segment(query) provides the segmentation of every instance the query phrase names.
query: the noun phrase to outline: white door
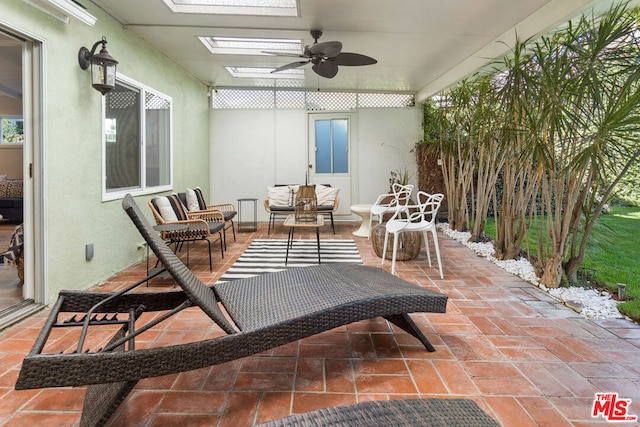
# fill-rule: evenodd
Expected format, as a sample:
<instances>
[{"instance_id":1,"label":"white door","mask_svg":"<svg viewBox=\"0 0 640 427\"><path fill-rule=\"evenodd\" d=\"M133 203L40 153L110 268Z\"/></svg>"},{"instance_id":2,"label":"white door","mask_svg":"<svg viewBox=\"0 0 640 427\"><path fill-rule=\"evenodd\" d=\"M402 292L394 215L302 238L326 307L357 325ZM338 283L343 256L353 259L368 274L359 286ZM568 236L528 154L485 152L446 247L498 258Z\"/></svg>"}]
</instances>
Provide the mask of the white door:
<instances>
[{"instance_id":1,"label":"white door","mask_svg":"<svg viewBox=\"0 0 640 427\"><path fill-rule=\"evenodd\" d=\"M353 121L353 116L349 114L309 114L309 183L329 185L340 189L338 196L340 202L337 214L350 214L351 196L352 161Z\"/></svg>"}]
</instances>

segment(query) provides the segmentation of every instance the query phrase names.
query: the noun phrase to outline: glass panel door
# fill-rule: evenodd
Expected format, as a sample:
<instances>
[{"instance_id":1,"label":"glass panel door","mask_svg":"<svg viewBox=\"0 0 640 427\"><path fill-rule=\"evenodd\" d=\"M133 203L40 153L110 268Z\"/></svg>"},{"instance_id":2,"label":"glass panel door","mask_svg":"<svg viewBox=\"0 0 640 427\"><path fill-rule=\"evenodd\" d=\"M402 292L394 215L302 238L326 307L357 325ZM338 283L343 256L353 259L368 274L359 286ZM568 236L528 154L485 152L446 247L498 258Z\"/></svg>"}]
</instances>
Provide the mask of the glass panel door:
<instances>
[{"instance_id":1,"label":"glass panel door","mask_svg":"<svg viewBox=\"0 0 640 427\"><path fill-rule=\"evenodd\" d=\"M309 120L309 182L315 184L322 184L340 188L339 196L340 202L338 213L349 214L351 202L350 148L351 132L350 124L352 120L349 115L339 115L311 114Z\"/></svg>"}]
</instances>

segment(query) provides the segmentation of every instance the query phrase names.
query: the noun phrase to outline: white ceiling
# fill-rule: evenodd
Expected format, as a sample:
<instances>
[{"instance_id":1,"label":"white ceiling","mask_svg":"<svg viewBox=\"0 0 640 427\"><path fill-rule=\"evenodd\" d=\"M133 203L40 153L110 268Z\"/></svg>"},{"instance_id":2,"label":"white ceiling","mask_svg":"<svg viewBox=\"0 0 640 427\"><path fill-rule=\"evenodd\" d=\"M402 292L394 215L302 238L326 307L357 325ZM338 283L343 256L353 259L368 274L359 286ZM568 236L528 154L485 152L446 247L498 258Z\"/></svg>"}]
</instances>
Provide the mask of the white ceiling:
<instances>
[{"instance_id":1,"label":"white ceiling","mask_svg":"<svg viewBox=\"0 0 640 427\"><path fill-rule=\"evenodd\" d=\"M224 66L278 67L291 62L294 58L260 55L212 55L199 40L197 36L217 36L302 39L304 45L314 43L308 30L321 29L324 33L320 41L342 41L344 52L355 52L374 57L379 62L374 65L358 67L341 66L338 75L332 79L318 77L308 65L304 65L305 81L297 83L306 89L373 91L399 91L417 93L419 101L439 91L507 53L516 35L522 39L546 33L592 7L605 9L613 0L299 0L300 17L277 17L173 13L162 0L78 0L85 4L90 1L179 63L205 83L213 87L267 87L289 85L291 81L232 77ZM117 48L109 47L112 54L117 60Z\"/></svg>"}]
</instances>

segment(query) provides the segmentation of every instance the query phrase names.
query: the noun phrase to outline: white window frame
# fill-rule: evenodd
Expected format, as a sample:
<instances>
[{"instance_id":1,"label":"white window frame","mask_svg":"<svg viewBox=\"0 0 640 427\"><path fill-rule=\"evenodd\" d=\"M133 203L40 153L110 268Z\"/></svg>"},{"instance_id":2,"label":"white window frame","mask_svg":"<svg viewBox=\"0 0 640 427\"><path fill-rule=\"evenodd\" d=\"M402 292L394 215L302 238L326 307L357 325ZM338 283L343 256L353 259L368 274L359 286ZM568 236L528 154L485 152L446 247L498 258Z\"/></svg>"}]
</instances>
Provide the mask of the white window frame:
<instances>
[{"instance_id":1,"label":"white window frame","mask_svg":"<svg viewBox=\"0 0 640 427\"><path fill-rule=\"evenodd\" d=\"M106 173L107 169L106 160L107 160L106 151L107 144L106 137L106 105L104 95L102 98L102 128L101 132L102 138L102 201L108 201L122 199L127 193L136 196L165 192L173 190L174 172L173 149L173 135L174 131L173 118L173 98L146 85L124 75L118 73L116 79L116 83L122 83L133 87L140 90L140 94L141 100L139 113L141 118L140 123L140 162L139 166L141 173L141 180L140 187L133 187L110 190L106 189L107 181ZM146 144L145 107L145 94L148 92L165 99L170 103L169 112L169 168L169 184L150 187L146 187Z\"/></svg>"}]
</instances>

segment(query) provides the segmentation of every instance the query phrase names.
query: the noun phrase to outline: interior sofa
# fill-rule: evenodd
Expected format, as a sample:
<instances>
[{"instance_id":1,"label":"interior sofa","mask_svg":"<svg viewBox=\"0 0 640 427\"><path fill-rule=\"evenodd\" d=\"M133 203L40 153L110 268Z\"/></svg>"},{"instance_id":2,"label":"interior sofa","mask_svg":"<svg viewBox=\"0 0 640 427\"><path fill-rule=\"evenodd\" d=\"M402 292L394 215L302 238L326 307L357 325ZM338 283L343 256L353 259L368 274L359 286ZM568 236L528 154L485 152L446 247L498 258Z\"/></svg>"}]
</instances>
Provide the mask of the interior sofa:
<instances>
[{"instance_id":1,"label":"interior sofa","mask_svg":"<svg viewBox=\"0 0 640 427\"><path fill-rule=\"evenodd\" d=\"M8 179L4 176L0 175L0 215L2 215L2 219L15 223L21 224L23 221L23 179Z\"/></svg>"},{"instance_id":2,"label":"interior sofa","mask_svg":"<svg viewBox=\"0 0 640 427\"><path fill-rule=\"evenodd\" d=\"M269 222L268 235L275 224L275 217L280 216L285 217L295 212L295 196L300 185L282 184L276 184L275 186L267 187L268 198L264 200L264 205L266 212L270 215ZM339 201L338 197L339 189L328 185L316 184L314 186L316 193L318 205L318 213L330 217L333 233L335 234L334 218L333 215L337 210L339 205Z\"/></svg>"}]
</instances>

